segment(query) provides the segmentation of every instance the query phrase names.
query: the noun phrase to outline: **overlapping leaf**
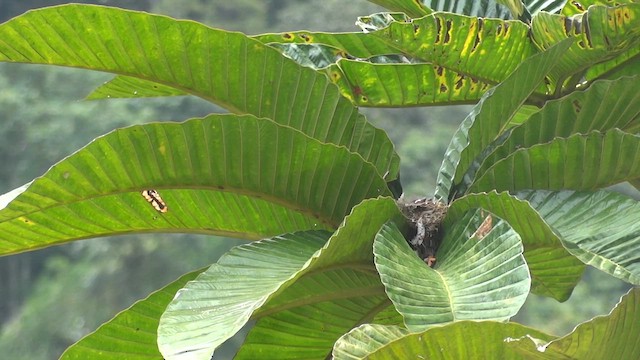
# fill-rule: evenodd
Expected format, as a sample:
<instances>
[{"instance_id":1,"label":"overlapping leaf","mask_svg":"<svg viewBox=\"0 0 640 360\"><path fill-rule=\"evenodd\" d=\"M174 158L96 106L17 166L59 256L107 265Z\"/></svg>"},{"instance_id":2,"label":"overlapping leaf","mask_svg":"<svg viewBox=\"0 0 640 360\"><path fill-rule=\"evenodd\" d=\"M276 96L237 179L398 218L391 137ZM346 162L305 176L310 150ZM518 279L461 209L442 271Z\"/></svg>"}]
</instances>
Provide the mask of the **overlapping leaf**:
<instances>
[{"instance_id":1,"label":"overlapping leaf","mask_svg":"<svg viewBox=\"0 0 640 360\"><path fill-rule=\"evenodd\" d=\"M536 330L514 323L460 321L452 324L432 328L423 332L413 333L398 327L375 325L363 325L353 330L341 338L336 344L333 354L335 360L346 360L369 359L373 360L394 359L474 359L478 358L487 359L528 359L509 344L521 338L532 337L549 341L552 337Z\"/></svg>"},{"instance_id":2,"label":"overlapping leaf","mask_svg":"<svg viewBox=\"0 0 640 360\"><path fill-rule=\"evenodd\" d=\"M6 205L0 212L0 253L5 254L37 248L71 240L127 232L154 231L213 233L252 239L303 229L335 228L352 207L365 198L390 194L385 182L372 165L343 147L321 143L294 129L248 115L211 115L203 119L196 119L181 123L150 124L118 130L98 139L53 167L42 177L37 179L27 188L6 195L1 202ZM160 215L141 195L141 190L157 188L170 210Z\"/></svg>"},{"instance_id":3,"label":"overlapping leaf","mask_svg":"<svg viewBox=\"0 0 640 360\"><path fill-rule=\"evenodd\" d=\"M630 133L637 132L640 128L640 94L636 89L640 76L622 78L614 81L597 81L584 91L573 93L558 100L548 102L542 109L530 117L525 123L510 130L487 147L468 169L461 183L457 189L460 193L464 193L473 180L484 173L489 167L518 149L552 141L555 137L566 137L578 133L585 134L593 130L604 131L616 128Z\"/></svg>"},{"instance_id":4,"label":"overlapping leaf","mask_svg":"<svg viewBox=\"0 0 640 360\"><path fill-rule=\"evenodd\" d=\"M567 38L573 38L578 39L565 53L562 59L550 75L554 80L562 82L570 76L577 75L577 81L587 68L598 63L606 61L624 53L627 59L640 52L640 4L629 4L616 7L593 6L588 9L585 14L574 17L544 13L540 13L533 18L531 29L532 38L537 45L544 49ZM620 63L614 61L608 69L600 69L601 73L612 68ZM599 74L591 73L589 80L595 79Z\"/></svg>"},{"instance_id":5,"label":"overlapping leaf","mask_svg":"<svg viewBox=\"0 0 640 360\"><path fill-rule=\"evenodd\" d=\"M293 127L318 140L346 146L375 164L381 174L389 173L388 180L396 179L399 161L385 133L369 124L353 105L340 96L340 92L325 76L285 58L276 50L240 33L218 30L190 21L179 21L167 17L106 7L82 5L66 5L29 12L0 25L0 61L50 64L104 71L130 76L126 82L120 80L118 84L132 86L141 85L140 89L132 88L128 93L155 91L154 83L165 85L206 99L236 113L248 113ZM144 80L137 84L131 77Z\"/></svg>"},{"instance_id":6,"label":"overlapping leaf","mask_svg":"<svg viewBox=\"0 0 640 360\"><path fill-rule=\"evenodd\" d=\"M377 4L393 11L398 11L403 12L411 17L420 17L431 13L430 9L424 6L418 1L404 0L368 0L371 2Z\"/></svg>"},{"instance_id":7,"label":"overlapping leaf","mask_svg":"<svg viewBox=\"0 0 640 360\"><path fill-rule=\"evenodd\" d=\"M504 4L506 1L497 1L493 0L475 1L447 0L421 0L421 4L435 11L453 12L455 13L478 17L512 19L515 17ZM554 13L560 11L566 0L523 0L524 5L532 15L540 11L544 11Z\"/></svg>"},{"instance_id":8,"label":"overlapping leaf","mask_svg":"<svg viewBox=\"0 0 640 360\"><path fill-rule=\"evenodd\" d=\"M468 192L480 192L495 189L499 191L513 191L527 189L543 189L558 190L562 189L589 190L605 187L640 177L640 164L637 160L640 156L640 136L614 129L603 133L594 131L585 135L578 134L565 138L558 138L550 142L516 150L508 156L498 161L472 183Z\"/></svg>"},{"instance_id":9,"label":"overlapping leaf","mask_svg":"<svg viewBox=\"0 0 640 360\"><path fill-rule=\"evenodd\" d=\"M610 314L606 316L600 316L577 326L571 333L559 339L548 342L534 335L533 338L523 338L511 343L514 349L525 355L527 359L600 359L604 358L619 359L635 359L640 358L640 345L637 340L640 335L640 288L632 288L621 300ZM534 342L530 340L538 340Z\"/></svg>"},{"instance_id":10,"label":"overlapping leaf","mask_svg":"<svg viewBox=\"0 0 640 360\"><path fill-rule=\"evenodd\" d=\"M403 316L406 327L413 331L424 330L434 325L463 320L506 320L517 313L529 293L530 283L529 271L522 255L522 245L519 235L502 220L494 219L488 228L480 226L485 223L487 215L481 210L469 212L445 232L445 236L436 255L437 261L434 268L429 267L417 257L395 225L386 224L376 237L374 244L375 263L387 293L398 311Z\"/></svg>"},{"instance_id":11,"label":"overlapping leaf","mask_svg":"<svg viewBox=\"0 0 640 360\"><path fill-rule=\"evenodd\" d=\"M540 215L560 236L567 249L575 256L586 264L590 265L632 284L640 286L640 256L638 252L640 245L640 202L617 193L602 191L592 192L556 191L547 191L540 190L517 192L516 196L529 202Z\"/></svg>"},{"instance_id":12,"label":"overlapping leaf","mask_svg":"<svg viewBox=\"0 0 640 360\"><path fill-rule=\"evenodd\" d=\"M120 359L162 359L157 344L157 329L161 315L178 290L204 270L204 269L186 274L170 284L150 295L117 315L111 320L103 324L94 332L86 336L64 352L60 359L64 360L103 359L107 360Z\"/></svg>"},{"instance_id":13,"label":"overlapping leaf","mask_svg":"<svg viewBox=\"0 0 640 360\"><path fill-rule=\"evenodd\" d=\"M372 262L372 249L373 237L382 224L390 219L395 219L401 223L403 218L393 200L388 198L366 200L357 206L337 231L321 249L311 252L307 233L298 233L237 248L180 292L161 320L159 343L166 358L188 357L202 351L202 357L208 359L216 346L234 334L250 317L258 320L236 358L296 358L323 358L330 352L334 341L354 326L373 319L377 313L388 307L389 303Z\"/></svg>"},{"instance_id":14,"label":"overlapping leaf","mask_svg":"<svg viewBox=\"0 0 640 360\"><path fill-rule=\"evenodd\" d=\"M450 206L447 213L446 226L450 226L461 219L466 212L475 208L482 208L487 210L506 221L521 237L524 248L524 255L531 274L532 284L531 292L550 297L562 302L568 299L573 289L581 279L585 267L582 262L568 252L562 244L563 239L532 205L527 202L505 192L501 193L491 192L490 193L468 194L454 201Z\"/></svg>"},{"instance_id":15,"label":"overlapping leaf","mask_svg":"<svg viewBox=\"0 0 640 360\"><path fill-rule=\"evenodd\" d=\"M510 120L517 112L519 108L530 95L562 55L563 51L571 44L567 41L545 52L533 56L524 61L517 71L511 74L509 78L488 92L467 117L454 135L446 152L444 160L439 171L436 188L436 197L442 199L449 199L454 185L459 182L475 158L480 155L482 151L504 131Z\"/></svg>"}]
</instances>

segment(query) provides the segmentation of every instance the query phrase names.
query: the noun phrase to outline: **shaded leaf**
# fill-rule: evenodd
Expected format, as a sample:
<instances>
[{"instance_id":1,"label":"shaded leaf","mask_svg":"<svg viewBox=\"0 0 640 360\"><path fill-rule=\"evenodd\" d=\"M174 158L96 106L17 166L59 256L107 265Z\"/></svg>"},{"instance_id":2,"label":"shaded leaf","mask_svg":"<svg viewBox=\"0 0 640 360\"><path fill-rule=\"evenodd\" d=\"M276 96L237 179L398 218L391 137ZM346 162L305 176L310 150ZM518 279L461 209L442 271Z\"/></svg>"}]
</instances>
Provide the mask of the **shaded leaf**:
<instances>
[{"instance_id":1,"label":"shaded leaf","mask_svg":"<svg viewBox=\"0 0 640 360\"><path fill-rule=\"evenodd\" d=\"M376 325L363 325L348 333L337 342L333 354L335 360L378 359L485 359L527 359L509 344L520 338L531 336L549 341L552 337L533 329L514 323L460 321L455 323L436 327L417 333L411 333L401 328Z\"/></svg>"},{"instance_id":2,"label":"shaded leaf","mask_svg":"<svg viewBox=\"0 0 640 360\"><path fill-rule=\"evenodd\" d=\"M195 119L182 123L156 123L120 129L103 136L51 168L45 175L24 188L4 196L2 202L9 205L0 210L0 253L5 254L29 250L76 239L122 233L149 231L212 233L251 239L304 229L335 228L352 207L366 198L390 194L385 182L370 163L343 147L321 143L294 129L248 115L211 115L203 119ZM163 214L159 213L142 197L141 192L147 189L158 189L170 210Z\"/></svg>"},{"instance_id":3,"label":"shaded leaf","mask_svg":"<svg viewBox=\"0 0 640 360\"><path fill-rule=\"evenodd\" d=\"M514 348L529 358L536 359L602 359L606 358L617 359L635 359L640 358L640 345L637 340L640 335L640 288L633 288L624 296L609 315L597 317L579 325L569 334L563 337L545 344L533 343L528 339L519 339L520 341L511 343Z\"/></svg>"},{"instance_id":4,"label":"shaded leaf","mask_svg":"<svg viewBox=\"0 0 640 360\"><path fill-rule=\"evenodd\" d=\"M389 297L403 317L406 327L413 331L423 330L431 326L462 320L506 320L517 313L529 293L530 283L529 271L522 255L522 244L517 233L512 230L506 222L494 219L492 227L482 234L477 231L487 215L481 210L469 212L445 232L445 236L436 254L437 262L434 268L430 268L415 254L398 228L392 224L385 225L376 237L374 244L375 263Z\"/></svg>"},{"instance_id":5,"label":"shaded leaf","mask_svg":"<svg viewBox=\"0 0 640 360\"><path fill-rule=\"evenodd\" d=\"M129 93L156 91L154 82L175 88L217 104L233 112L246 113L269 118L277 122L297 129L318 140L346 146L377 165L381 174L389 173L387 181L397 178L399 160L386 134L368 123L352 104L341 96L339 90L322 74L299 65L283 56L276 50L240 33L213 29L195 22L175 20L167 17L120 9L86 5L64 5L29 12L0 25L0 61L59 65L110 72L131 77L126 82L131 88ZM131 76L144 81L135 82ZM122 85L124 81L119 79L117 84Z\"/></svg>"},{"instance_id":6,"label":"shaded leaf","mask_svg":"<svg viewBox=\"0 0 640 360\"><path fill-rule=\"evenodd\" d=\"M622 78L614 81L597 81L584 91L574 92L560 99L548 102L542 109L533 115L523 124L511 129L488 146L469 168L461 183L457 188L459 193L464 193L474 178L482 175L489 167L518 149L552 141L555 137L568 137L577 133L584 134L594 130L605 131L616 128L632 133L640 130L640 95L635 86L640 80L640 76Z\"/></svg>"},{"instance_id":7,"label":"shaded leaf","mask_svg":"<svg viewBox=\"0 0 640 360\"><path fill-rule=\"evenodd\" d=\"M531 291L536 294L551 297L561 302L567 300L571 294L573 289L581 279L585 267L582 262L569 253L563 245L561 235L557 233L553 224L549 224L543 216L529 203L505 192L499 194L494 191L489 193L469 194L455 200L449 207L445 221L445 227L452 226L463 217L466 212L475 208L482 208L487 210L506 221L521 237L524 250L523 254L531 273L532 285Z\"/></svg>"},{"instance_id":8,"label":"shaded leaf","mask_svg":"<svg viewBox=\"0 0 640 360\"><path fill-rule=\"evenodd\" d=\"M453 185L459 183L474 159L493 141L503 132L520 107L536 88L570 44L568 40L547 51L533 56L525 60L519 68L506 80L487 92L462 123L454 135L446 151L444 159L438 174L435 194L437 198L447 200L453 197Z\"/></svg>"},{"instance_id":9,"label":"shaded leaf","mask_svg":"<svg viewBox=\"0 0 640 360\"><path fill-rule=\"evenodd\" d=\"M560 236L567 249L575 256L586 264L593 266L613 276L635 285L640 285L640 256L638 252L640 245L640 202L620 194L601 190L596 192L552 191L539 191L519 191L516 196L529 202L531 205Z\"/></svg>"},{"instance_id":10,"label":"shaded leaf","mask_svg":"<svg viewBox=\"0 0 640 360\"><path fill-rule=\"evenodd\" d=\"M383 223L393 218L402 223L403 218L394 201L388 198L366 200L358 205L324 246L314 253L299 248L310 241L308 233L299 233L255 243L258 247L245 246L239 247L193 282L189 283L168 309L161 321L160 341L165 356L179 358L182 353L186 356L202 350L202 358L209 356L216 346L234 334L250 317L257 320L236 358L265 358L292 359L325 357L331 350L334 341L357 324L374 318L375 314L388 307L389 303L372 262L372 244L374 235ZM307 256L307 262L302 262L302 256ZM281 268L288 265L286 272Z\"/></svg>"},{"instance_id":11,"label":"shaded leaf","mask_svg":"<svg viewBox=\"0 0 640 360\"><path fill-rule=\"evenodd\" d=\"M129 308L121 312L111 320L103 324L94 332L86 336L66 350L61 357L60 360L87 359L162 359L157 344L157 329L161 315L178 290L204 270L202 269L185 275L161 289L153 293L145 299L139 301Z\"/></svg>"},{"instance_id":12,"label":"shaded leaf","mask_svg":"<svg viewBox=\"0 0 640 360\"><path fill-rule=\"evenodd\" d=\"M495 189L499 191L513 191L527 189L540 189L559 190L563 189L582 190L593 190L640 177L640 162L636 161L640 156L640 136L630 134L614 129L603 133L593 131L585 135L578 134L565 138L557 138L550 142L516 150L508 156L496 162L472 183L468 192L480 192Z\"/></svg>"}]
</instances>

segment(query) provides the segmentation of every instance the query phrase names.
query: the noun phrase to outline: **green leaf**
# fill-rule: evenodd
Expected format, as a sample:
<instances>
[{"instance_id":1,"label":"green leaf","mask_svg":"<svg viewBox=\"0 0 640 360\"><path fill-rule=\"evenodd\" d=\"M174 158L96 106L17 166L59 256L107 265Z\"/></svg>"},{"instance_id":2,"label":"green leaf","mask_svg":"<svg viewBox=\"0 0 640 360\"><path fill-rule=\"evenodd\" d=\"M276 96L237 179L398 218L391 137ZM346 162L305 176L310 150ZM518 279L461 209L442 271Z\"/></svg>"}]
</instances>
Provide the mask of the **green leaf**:
<instances>
[{"instance_id":1,"label":"green leaf","mask_svg":"<svg viewBox=\"0 0 640 360\"><path fill-rule=\"evenodd\" d=\"M532 336L549 342L553 337L530 328L514 323L460 321L449 325L435 327L422 332L411 333L402 328L377 325L362 325L344 336L336 343L333 355L335 360L344 360L367 359L373 360L400 359L529 359L521 355L510 343L519 339Z\"/></svg>"},{"instance_id":2,"label":"green leaf","mask_svg":"<svg viewBox=\"0 0 640 360\"><path fill-rule=\"evenodd\" d=\"M567 1L562 9L561 14L567 16L571 16L577 14L581 14L587 11L590 6L595 5L604 5L612 7L621 5L626 4L637 2L637 0L581 0L579 1Z\"/></svg>"},{"instance_id":3,"label":"green leaf","mask_svg":"<svg viewBox=\"0 0 640 360\"><path fill-rule=\"evenodd\" d=\"M548 102L542 109L530 117L528 121L519 126L514 127L487 147L483 152L482 156L477 157L465 175L460 185L456 188L458 193L465 193L467 188L474 179L482 175L489 167L522 147L529 147L539 144L549 142L558 137L568 137L577 133L587 133L594 130L605 131L616 128L631 133L640 130L640 95L636 89L636 85L640 80L640 76L622 78L614 81L597 81L584 91L574 92L560 99Z\"/></svg>"},{"instance_id":4,"label":"green leaf","mask_svg":"<svg viewBox=\"0 0 640 360\"><path fill-rule=\"evenodd\" d=\"M0 25L0 61L59 65L110 72L131 77L125 81L133 87L128 93L156 91L154 83L162 84L203 98L236 113L246 113L269 118L281 124L295 128L318 140L346 146L377 165L381 174L389 173L387 181L397 178L399 160L385 133L371 125L323 74L299 65L283 56L276 50L240 33L213 29L191 21L182 21L146 13L89 5L66 5L31 11ZM135 82L131 76L144 81Z\"/></svg>"},{"instance_id":5,"label":"green leaf","mask_svg":"<svg viewBox=\"0 0 640 360\"><path fill-rule=\"evenodd\" d=\"M592 192L556 191L523 191L516 193L516 196L529 202L531 205L560 236L568 251L586 264L593 266L611 275L635 285L640 285L640 257L637 250L640 246L640 202L617 193L602 191Z\"/></svg>"},{"instance_id":6,"label":"green leaf","mask_svg":"<svg viewBox=\"0 0 640 360\"><path fill-rule=\"evenodd\" d=\"M568 40L547 51L533 56L525 60L518 69L508 77L508 79L486 93L463 122L455 133L447 150L439 172L436 187L436 197L440 199L448 199L456 194L451 194L453 185L459 183L472 162L484 149L488 145L502 133L520 107L536 88L570 44Z\"/></svg>"},{"instance_id":7,"label":"green leaf","mask_svg":"<svg viewBox=\"0 0 640 360\"><path fill-rule=\"evenodd\" d=\"M386 107L419 106L443 104L465 104L477 102L491 85L458 72L429 64L376 64L362 61L341 59L336 65L331 66L326 70L329 76L341 90L344 96L355 104L362 107Z\"/></svg>"},{"instance_id":8,"label":"green leaf","mask_svg":"<svg viewBox=\"0 0 640 360\"><path fill-rule=\"evenodd\" d=\"M216 346L231 336L251 318L258 320L237 355L237 359L273 358L281 359L324 358L331 350L334 341L354 326L374 318L376 314L390 305L373 264L372 245L374 236L382 224L392 218L401 223L404 218L391 198L368 199L358 205L326 243L314 253L308 248L308 233L298 233L235 248L194 282L188 284L168 309L161 321L159 342L165 356L184 352L188 356L202 349L204 359L211 355Z\"/></svg>"},{"instance_id":9,"label":"green leaf","mask_svg":"<svg viewBox=\"0 0 640 360\"><path fill-rule=\"evenodd\" d=\"M563 189L582 190L593 190L640 177L640 162L636 161L640 156L640 136L614 129L603 133L596 131L585 134L576 134L567 138L557 138L550 142L516 150L508 156L496 162L472 183L468 192L480 192L495 189L499 191L514 191L526 189L538 189L559 190Z\"/></svg>"},{"instance_id":10,"label":"green leaf","mask_svg":"<svg viewBox=\"0 0 640 360\"><path fill-rule=\"evenodd\" d=\"M377 4L390 10L395 11L403 12L409 16L415 18L430 14L431 13L430 9L424 6L419 2L410 0L368 0L371 2Z\"/></svg>"},{"instance_id":11,"label":"green leaf","mask_svg":"<svg viewBox=\"0 0 640 360\"><path fill-rule=\"evenodd\" d=\"M95 100L113 98L127 98L150 97L180 96L189 95L189 93L180 89L155 82L128 76L117 76L100 86L87 96L86 100Z\"/></svg>"},{"instance_id":12,"label":"green leaf","mask_svg":"<svg viewBox=\"0 0 640 360\"><path fill-rule=\"evenodd\" d=\"M517 313L529 293L530 283L529 271L522 255L522 244L519 236L503 220L493 220L493 226L481 234L479 228L486 220L483 210L469 212L445 232L445 236L436 254L437 262L434 268L430 268L415 254L398 228L392 224L385 225L376 237L374 244L375 263L387 293L398 311L403 315L405 324L411 331L420 331L434 325L463 320L506 320Z\"/></svg>"},{"instance_id":13,"label":"green leaf","mask_svg":"<svg viewBox=\"0 0 640 360\"><path fill-rule=\"evenodd\" d=\"M514 18L508 8L500 3L504 3L508 1L494 0L472 1L446 0L420 0L424 5L435 11L452 12L477 17L509 19ZM523 2L529 12L533 14L540 11L559 12L566 0L526 0L522 1L518 0L511 0L511 1Z\"/></svg>"},{"instance_id":14,"label":"green leaf","mask_svg":"<svg viewBox=\"0 0 640 360\"><path fill-rule=\"evenodd\" d=\"M563 337L544 344L534 344L526 339L511 343L514 348L529 358L544 359L640 359L640 347L637 340L640 336L640 288L633 288L624 296L608 316L600 316L579 325L569 334Z\"/></svg>"},{"instance_id":15,"label":"green leaf","mask_svg":"<svg viewBox=\"0 0 640 360\"><path fill-rule=\"evenodd\" d=\"M61 360L86 359L162 359L157 344L157 330L160 317L178 290L204 270L204 269L185 274L177 280L150 295L145 299L138 301L134 305L118 314L111 320L103 324L94 332L88 335L67 349L60 358Z\"/></svg>"},{"instance_id":16,"label":"green leaf","mask_svg":"<svg viewBox=\"0 0 640 360\"><path fill-rule=\"evenodd\" d=\"M530 271L532 282L531 292L550 297L562 302L569 298L573 289L581 279L585 267L581 261L567 251L563 245L561 236L531 204L505 192L499 194L493 191L489 193L469 194L455 200L449 207L445 221L445 226L451 226L461 219L466 212L475 208L482 208L487 210L504 220L518 233L522 240L524 250L523 254Z\"/></svg>"},{"instance_id":17,"label":"green leaf","mask_svg":"<svg viewBox=\"0 0 640 360\"><path fill-rule=\"evenodd\" d=\"M218 262L178 291L160 319L158 331L158 346L164 357L168 359L188 358L193 359L210 359L214 349L244 326L254 311L262 306L272 294L287 282L292 280L299 271L308 265L309 260L330 236L325 232L299 232L235 247L220 258Z\"/></svg>"},{"instance_id":18,"label":"green leaf","mask_svg":"<svg viewBox=\"0 0 640 360\"><path fill-rule=\"evenodd\" d=\"M117 130L100 138L54 166L42 177L35 180L27 189L23 188L5 195L0 202L8 205L0 210L0 254L9 254L83 238L141 231L210 233L252 239L298 230L335 228L352 208L366 198L390 194L386 184L371 164L343 147L321 143L294 129L248 115L211 115L203 119L195 119L182 123L156 123ZM160 214L140 195L144 189L158 189L169 210Z\"/></svg>"},{"instance_id":19,"label":"green leaf","mask_svg":"<svg viewBox=\"0 0 640 360\"><path fill-rule=\"evenodd\" d=\"M395 47L408 56L466 75L465 81L475 80L495 84L502 81L520 65L525 59L538 52L535 46L528 39L529 27L519 21L507 21L498 19L484 18L447 13L435 13L429 16L415 20L411 23L395 22L382 30L369 34L382 39ZM501 59L498 64L495 59Z\"/></svg>"},{"instance_id":20,"label":"green leaf","mask_svg":"<svg viewBox=\"0 0 640 360\"><path fill-rule=\"evenodd\" d=\"M640 53L640 4L628 4L623 6L613 7L595 6L589 7L585 14L569 18L563 15L558 15L541 12L532 19L531 34L533 40L540 48L545 49L567 38L573 38L577 40L564 54L562 59L550 75L554 81L563 81L573 74L579 75L589 67L631 50L636 54Z\"/></svg>"}]
</instances>

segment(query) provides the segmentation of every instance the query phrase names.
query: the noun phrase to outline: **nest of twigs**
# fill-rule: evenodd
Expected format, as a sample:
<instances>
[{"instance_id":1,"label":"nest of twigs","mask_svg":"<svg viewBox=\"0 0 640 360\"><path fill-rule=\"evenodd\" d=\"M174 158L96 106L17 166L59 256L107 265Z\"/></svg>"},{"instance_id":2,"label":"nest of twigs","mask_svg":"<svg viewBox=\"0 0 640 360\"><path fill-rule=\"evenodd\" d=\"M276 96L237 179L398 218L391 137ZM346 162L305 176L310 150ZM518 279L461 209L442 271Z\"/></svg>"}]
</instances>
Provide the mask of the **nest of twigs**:
<instances>
[{"instance_id":1,"label":"nest of twigs","mask_svg":"<svg viewBox=\"0 0 640 360\"><path fill-rule=\"evenodd\" d=\"M409 233L407 235L407 241L411 247L421 259L423 259L428 266L433 267L436 262L435 254L440 244L442 237L441 225L447 212L448 207L445 203L432 199L422 198L407 203L403 202L398 203L400 208L409 221L410 225Z\"/></svg>"}]
</instances>

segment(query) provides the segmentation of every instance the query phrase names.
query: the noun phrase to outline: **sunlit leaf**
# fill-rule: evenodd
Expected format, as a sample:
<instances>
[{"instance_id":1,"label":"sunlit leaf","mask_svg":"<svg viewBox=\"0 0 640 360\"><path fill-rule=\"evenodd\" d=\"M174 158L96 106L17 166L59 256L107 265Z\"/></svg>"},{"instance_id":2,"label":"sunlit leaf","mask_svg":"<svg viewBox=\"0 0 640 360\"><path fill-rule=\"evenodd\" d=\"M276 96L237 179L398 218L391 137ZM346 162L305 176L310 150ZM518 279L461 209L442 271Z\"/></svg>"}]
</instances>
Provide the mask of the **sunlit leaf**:
<instances>
[{"instance_id":1,"label":"sunlit leaf","mask_svg":"<svg viewBox=\"0 0 640 360\"><path fill-rule=\"evenodd\" d=\"M446 200L452 197L451 191L454 184L460 182L463 176L476 157L505 130L511 119L517 112L520 107L536 88L570 44L568 41L560 44L546 52L535 55L524 61L517 71L511 74L509 78L485 94L482 100L478 103L456 131L447 150L438 175L435 194L437 198Z\"/></svg>"},{"instance_id":2,"label":"sunlit leaf","mask_svg":"<svg viewBox=\"0 0 640 360\"><path fill-rule=\"evenodd\" d=\"M318 140L346 146L377 165L381 174L389 173L387 181L397 177L399 159L393 150L393 146L383 131L372 126L323 74L302 66L283 56L275 49L240 33L217 30L192 21L183 21L146 13L98 6L72 4L31 11L0 25L0 61L57 65L104 71L130 77L116 82L118 86L129 85L128 97L135 97L135 93L157 92L156 83L175 88L210 101L236 113L247 113L271 119L281 124L295 128Z\"/></svg>"},{"instance_id":3,"label":"sunlit leaf","mask_svg":"<svg viewBox=\"0 0 640 360\"><path fill-rule=\"evenodd\" d=\"M37 179L25 190L11 193L12 199L5 196L2 202L9 204L0 211L0 253L5 254L23 251L83 238L133 232L152 231L211 233L250 239L254 239L297 230L335 228L357 203L366 198L390 194L385 182L370 163L343 147L321 143L294 129L248 115L211 115L203 119L195 119L182 123L154 123L117 130L100 138L54 166L42 177ZM157 189L168 207L167 213L158 213L140 193L147 189Z\"/></svg>"},{"instance_id":4,"label":"sunlit leaf","mask_svg":"<svg viewBox=\"0 0 640 360\"><path fill-rule=\"evenodd\" d=\"M581 75L588 67L610 59L634 48L634 54L640 54L640 4L628 4L617 7L591 6L584 15L580 15L573 17L544 13L537 14L532 20L531 35L537 45L544 49L567 38L575 38L576 42L565 52L560 62L550 75L556 81L563 81L572 75Z\"/></svg>"}]
</instances>

